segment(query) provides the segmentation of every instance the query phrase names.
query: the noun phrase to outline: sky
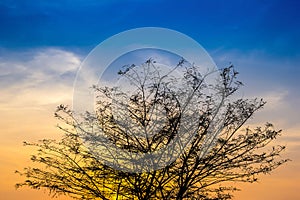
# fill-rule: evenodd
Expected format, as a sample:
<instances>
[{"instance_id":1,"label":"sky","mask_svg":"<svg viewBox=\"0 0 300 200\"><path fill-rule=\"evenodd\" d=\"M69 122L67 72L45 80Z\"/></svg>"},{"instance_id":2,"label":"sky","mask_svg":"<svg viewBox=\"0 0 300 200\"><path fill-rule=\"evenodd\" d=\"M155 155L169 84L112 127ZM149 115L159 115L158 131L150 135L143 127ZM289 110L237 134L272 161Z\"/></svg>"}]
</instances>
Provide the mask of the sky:
<instances>
[{"instance_id":1,"label":"sky","mask_svg":"<svg viewBox=\"0 0 300 200\"><path fill-rule=\"evenodd\" d=\"M58 123L53 117L54 108L61 103L72 105L73 85L77 71L84 58L101 42L110 37L125 30L142 27L161 27L176 30L189 36L202 45L220 68L233 64L240 73L240 80L245 84L240 94L244 97L262 97L268 102L264 109L258 112L249 123L262 126L267 121L274 123L276 128L284 130L282 136L276 142L288 146L284 155L293 160L269 175L261 176L259 183L240 185L243 191L235 193L235 199L252 200L271 199L275 200L290 199L299 199L300 163L300 92L299 88L300 82L300 2L295 0L236 0L228 1L214 0L210 1L142 0L64 0L59 1L41 0L0 0L0 151L0 200L27 199L50 199L44 191L34 191L25 189L15 190L14 184L23 179L14 174L14 171L30 165L29 156L34 151L22 146L22 141L34 141L45 138L58 138L60 133L54 126Z\"/></svg>"}]
</instances>

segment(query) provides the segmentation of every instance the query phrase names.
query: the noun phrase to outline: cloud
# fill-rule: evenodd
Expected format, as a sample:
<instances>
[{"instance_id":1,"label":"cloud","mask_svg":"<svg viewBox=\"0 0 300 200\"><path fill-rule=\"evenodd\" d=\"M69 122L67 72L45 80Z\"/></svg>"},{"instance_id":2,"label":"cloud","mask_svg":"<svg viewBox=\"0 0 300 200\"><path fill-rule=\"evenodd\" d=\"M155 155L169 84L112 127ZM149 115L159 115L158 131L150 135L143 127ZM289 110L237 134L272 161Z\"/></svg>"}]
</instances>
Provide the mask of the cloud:
<instances>
[{"instance_id":1,"label":"cloud","mask_svg":"<svg viewBox=\"0 0 300 200\"><path fill-rule=\"evenodd\" d=\"M62 103L72 104L73 84L77 70L83 57L81 57L72 52L56 48L47 48L43 49L37 49L21 52L4 52L0 58L0 86L1 90L0 103L0 110L7 110L17 108L37 108L41 109L42 106L49 105L53 106ZM297 88L294 83L298 81L295 74L290 74L286 76L286 68L294 70L294 61L287 62L286 60L273 59L260 51L247 52L231 51L225 51L221 49L213 53L212 56L218 65L225 66L225 63L231 61L236 65L237 70L241 72L240 79L246 83L242 91L239 95L246 98L261 97L267 101L265 108L256 114L253 123L270 121L286 129L299 126L300 113L296 109L300 102L300 95ZM278 80L278 76L283 76ZM282 71L281 75L278 71Z\"/></svg>"},{"instance_id":2,"label":"cloud","mask_svg":"<svg viewBox=\"0 0 300 200\"><path fill-rule=\"evenodd\" d=\"M300 85L299 77L300 73L298 66L300 62L299 57L292 57L290 58L273 56L267 53L263 50L242 51L238 50L227 50L221 48L211 52L211 54L219 68L222 67L228 66L231 62L240 73L238 79L242 81L245 85L245 86L241 88L239 95L246 98L256 98L254 97L262 98L267 101L267 103L263 110L259 111L254 117L253 123L270 121L284 129L288 129L297 127L300 128L300 115L298 107L300 103L300 95L298 86Z\"/></svg>"},{"instance_id":3,"label":"cloud","mask_svg":"<svg viewBox=\"0 0 300 200\"><path fill-rule=\"evenodd\" d=\"M37 49L21 52L4 52L0 58L0 86L1 90L0 105L0 110L7 110L18 107L23 109L36 107L41 107L47 105L53 105L67 102L71 105L73 89L73 84L77 70L83 57L71 52L56 48L46 48L44 49ZM300 102L300 95L297 87L293 84L299 80L295 78L297 74L291 74L285 77L286 68L294 70L294 63L291 61L272 59L260 51L247 52L217 50L212 56L217 64L223 66L231 61L236 65L237 70L241 72L240 79L246 83L242 91L239 95L246 98L261 97L267 101L265 108L256 115L253 122L261 122L270 121L280 125L284 128L298 127L300 116L296 109ZM282 76L282 79L278 79L277 76ZM277 74L280 70L283 74Z\"/></svg>"},{"instance_id":4,"label":"cloud","mask_svg":"<svg viewBox=\"0 0 300 200\"><path fill-rule=\"evenodd\" d=\"M33 50L26 52L13 53L7 52L4 57L0 57L0 86L1 90L0 105L0 110L6 110L18 107L23 109L42 106L44 105L64 103L72 98L72 90L74 78L81 61L80 57L74 53L54 48L49 48L45 49Z\"/></svg>"}]
</instances>

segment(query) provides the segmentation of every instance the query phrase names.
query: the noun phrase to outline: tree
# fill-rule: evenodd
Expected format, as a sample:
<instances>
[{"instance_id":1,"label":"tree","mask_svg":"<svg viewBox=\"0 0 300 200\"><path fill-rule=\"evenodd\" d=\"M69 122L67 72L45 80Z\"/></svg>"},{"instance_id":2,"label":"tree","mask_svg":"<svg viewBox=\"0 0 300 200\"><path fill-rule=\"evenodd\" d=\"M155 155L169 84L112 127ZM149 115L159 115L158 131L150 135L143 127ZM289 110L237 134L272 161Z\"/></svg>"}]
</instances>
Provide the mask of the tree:
<instances>
[{"instance_id":1,"label":"tree","mask_svg":"<svg viewBox=\"0 0 300 200\"><path fill-rule=\"evenodd\" d=\"M107 87L93 86L98 98L96 113L88 113L82 114L80 119L67 106L61 105L56 108L55 117L63 121L64 126L58 126L62 131L64 135L60 141L45 139L36 143L23 143L37 148L36 154L31 157L32 162L37 163L36 167L29 167L18 173L27 178L24 182L16 184L17 188L25 186L35 189L45 188L53 195L65 194L78 199L197 199L203 200L224 199L231 199L233 191L239 190L229 184L233 182L257 182L258 175L269 173L287 161L279 157L286 147L268 145L281 134L281 130L275 130L269 122L264 127L250 128L244 125L252 117L254 113L265 105L265 100L232 98L242 83L236 80L238 73L230 66L216 72L208 72L204 74L195 66L188 64L183 58L174 68L182 71L184 75L179 77L172 74L174 70L165 74L153 59L149 59L142 66L130 65L119 71L120 77L131 84L115 87ZM206 80L211 73L218 73L220 78L216 85L209 84ZM107 147L107 143L113 144Z\"/></svg>"}]
</instances>

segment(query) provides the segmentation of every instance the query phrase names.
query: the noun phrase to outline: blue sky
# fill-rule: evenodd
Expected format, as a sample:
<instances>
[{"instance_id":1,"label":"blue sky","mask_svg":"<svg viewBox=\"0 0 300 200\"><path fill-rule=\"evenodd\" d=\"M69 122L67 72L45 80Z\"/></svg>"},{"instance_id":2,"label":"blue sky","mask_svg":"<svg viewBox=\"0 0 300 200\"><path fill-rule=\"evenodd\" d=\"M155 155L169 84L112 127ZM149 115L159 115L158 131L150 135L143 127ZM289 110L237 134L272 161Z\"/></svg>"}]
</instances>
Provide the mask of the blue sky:
<instances>
[{"instance_id":1,"label":"blue sky","mask_svg":"<svg viewBox=\"0 0 300 200\"><path fill-rule=\"evenodd\" d=\"M169 28L185 33L198 41L207 49L223 48L228 49L234 48L242 50L263 49L271 54L290 57L299 55L300 16L298 10L300 6L300 1L282 0L265 1L259 0L247 1L243 0L225 1L220 0L210 1L204 1L144 0L140 1L134 0L106 0L102 1L94 0L80 0L46 1L32 0L22 1L0 0L0 46L6 48L27 48L45 46L57 46L67 48L76 48L87 51L91 50L97 44L108 37L122 31L133 28L147 26L155 26Z\"/></svg>"},{"instance_id":2,"label":"blue sky","mask_svg":"<svg viewBox=\"0 0 300 200\"><path fill-rule=\"evenodd\" d=\"M238 70L242 72L242 79L255 79L257 83L267 80L272 80L268 83L259 83L264 86L280 87L282 84L294 89L293 93L299 93L297 88L300 83L298 79L300 75L300 47L300 16L299 12L300 6L300 1L292 0L234 0L229 2L220 0L208 1L189 0L191 1L157 0L71 0L54 1L46 0L42 1L38 0L15 1L11 0L0 0L0 57L7 59L16 56L20 59L30 59L27 52L32 56L42 48L55 48L74 53L82 60L94 47L107 38L122 31L134 28L151 26L169 28L186 34L200 43L213 58L219 67L224 67L230 62L238 66Z\"/></svg>"},{"instance_id":3,"label":"blue sky","mask_svg":"<svg viewBox=\"0 0 300 200\"><path fill-rule=\"evenodd\" d=\"M161 27L176 30L189 36L201 44L208 52L219 67L223 67L232 62L240 73L240 80L246 84L241 93L242 97L262 97L268 102L264 110L258 113L250 123L257 125L270 121L284 130L284 135L280 141L288 145L288 153L293 162L272 178L268 179L266 185L252 186L253 190L246 190L240 199L246 200L255 199L259 200L268 199L280 200L285 199L299 199L300 161L300 108L300 47L300 1L294 0L234 0L230 1L214 0L188 0L184 1L171 0L0 0L0 161L0 171L4 181L0 182L0 196L8 200L23 199L24 192L16 192L13 187L16 179L11 172L17 167L22 168L28 157L23 151L21 144L24 140L30 141L50 137L56 137L54 128L53 113L56 106L62 103L72 105L73 83L80 64L92 49L105 39L120 32L134 28L145 27ZM26 198L31 200L46 199L45 195L28 192Z\"/></svg>"}]
</instances>

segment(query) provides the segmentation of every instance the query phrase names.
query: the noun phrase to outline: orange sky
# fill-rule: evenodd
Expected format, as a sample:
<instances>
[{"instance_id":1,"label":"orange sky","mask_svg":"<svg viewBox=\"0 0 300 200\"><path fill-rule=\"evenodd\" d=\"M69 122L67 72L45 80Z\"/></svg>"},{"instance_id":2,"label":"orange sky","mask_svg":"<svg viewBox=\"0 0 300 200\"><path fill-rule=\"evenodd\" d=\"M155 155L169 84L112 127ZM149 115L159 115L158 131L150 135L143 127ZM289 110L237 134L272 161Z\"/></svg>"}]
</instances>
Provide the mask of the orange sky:
<instances>
[{"instance_id":1,"label":"orange sky","mask_svg":"<svg viewBox=\"0 0 300 200\"><path fill-rule=\"evenodd\" d=\"M59 137L59 132L55 127L56 121L53 119L52 114L51 106L47 109L25 110L20 110L3 112L2 109L0 114L2 131L1 137L0 166L1 176L2 178L0 182L0 200L8 200L31 199L29 200L52 199L43 191L36 191L23 188L15 191L14 184L17 182L22 180L14 171L30 165L29 156L34 152L30 152L30 148L22 146L22 141L35 141L44 138L54 138ZM295 142L286 142L284 138L279 141L288 145L288 150L284 156L287 156L293 160L275 171L270 175L261 176L260 183L235 185L242 188L242 192L236 192L235 199L250 200L261 200L270 199L274 200L293 199L300 199L299 188L300 172L299 145ZM64 200L69 198L59 197L58 200ZM289 132L285 132L285 134L289 134ZM292 129L290 133L292 135Z\"/></svg>"},{"instance_id":2,"label":"orange sky","mask_svg":"<svg viewBox=\"0 0 300 200\"><path fill-rule=\"evenodd\" d=\"M72 81L63 79L57 79L56 76L61 73L59 68L50 78L44 71L32 71L30 79L23 82L16 80L16 82L10 86L1 90L0 103L0 125L1 129L0 136L0 200L13 200L26 199L30 200L51 199L42 191L37 191L25 189L15 190L14 184L23 179L13 172L30 165L29 158L33 152L27 147L22 146L22 141L34 141L45 138L58 138L60 133L55 126L57 122L52 115L57 105L63 103L72 105ZM274 122L277 128L284 128L283 135L277 142L288 146L284 156L294 160L286 164L275 171L270 175L260 176L260 183L250 184L236 184L243 189L235 194L235 199L250 200L261 200L270 199L274 200L293 199L300 199L300 141L299 136L300 124L295 117L298 112L289 106L289 102L285 101L286 93L283 89L283 91L272 91L262 94L269 102L263 111L260 111L250 123L263 125L269 118ZM69 70L76 71L81 59L74 54L60 50L50 49L42 55L39 54L33 57L34 61L27 61L30 66L34 69L34 65L40 65L51 61L53 66L67 65ZM286 122L290 120L285 118L283 120L281 113L285 110L284 116L291 116L291 120L298 122L293 124ZM27 64L11 62L10 66L16 66L21 67ZM255 83L249 82L252 94ZM64 196L57 199L66 199Z\"/></svg>"}]
</instances>

